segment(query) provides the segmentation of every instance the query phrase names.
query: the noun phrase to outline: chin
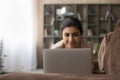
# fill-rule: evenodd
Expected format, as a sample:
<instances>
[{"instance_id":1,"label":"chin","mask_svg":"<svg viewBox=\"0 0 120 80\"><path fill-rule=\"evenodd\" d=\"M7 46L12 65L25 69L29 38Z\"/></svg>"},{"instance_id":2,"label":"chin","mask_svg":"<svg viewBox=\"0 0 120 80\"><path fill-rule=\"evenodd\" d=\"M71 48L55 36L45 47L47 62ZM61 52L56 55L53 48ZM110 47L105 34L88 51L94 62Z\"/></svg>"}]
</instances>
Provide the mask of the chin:
<instances>
[{"instance_id":1,"label":"chin","mask_svg":"<svg viewBox=\"0 0 120 80\"><path fill-rule=\"evenodd\" d=\"M74 46L68 46L68 48L74 48Z\"/></svg>"}]
</instances>

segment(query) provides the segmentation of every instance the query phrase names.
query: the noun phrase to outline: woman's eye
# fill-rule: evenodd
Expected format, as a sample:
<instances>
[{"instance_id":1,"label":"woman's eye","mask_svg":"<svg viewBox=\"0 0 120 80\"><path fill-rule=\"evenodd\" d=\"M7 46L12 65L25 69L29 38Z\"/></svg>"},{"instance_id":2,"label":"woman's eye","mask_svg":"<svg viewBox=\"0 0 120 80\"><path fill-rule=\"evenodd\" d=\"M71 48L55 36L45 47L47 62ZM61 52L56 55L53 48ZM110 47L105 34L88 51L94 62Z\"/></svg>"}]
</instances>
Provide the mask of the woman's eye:
<instances>
[{"instance_id":1,"label":"woman's eye","mask_svg":"<svg viewBox=\"0 0 120 80\"><path fill-rule=\"evenodd\" d=\"M73 36L77 37L78 36L80 35L78 34L73 34Z\"/></svg>"},{"instance_id":2,"label":"woman's eye","mask_svg":"<svg viewBox=\"0 0 120 80\"><path fill-rule=\"evenodd\" d=\"M64 34L64 36L69 37L69 34Z\"/></svg>"}]
</instances>

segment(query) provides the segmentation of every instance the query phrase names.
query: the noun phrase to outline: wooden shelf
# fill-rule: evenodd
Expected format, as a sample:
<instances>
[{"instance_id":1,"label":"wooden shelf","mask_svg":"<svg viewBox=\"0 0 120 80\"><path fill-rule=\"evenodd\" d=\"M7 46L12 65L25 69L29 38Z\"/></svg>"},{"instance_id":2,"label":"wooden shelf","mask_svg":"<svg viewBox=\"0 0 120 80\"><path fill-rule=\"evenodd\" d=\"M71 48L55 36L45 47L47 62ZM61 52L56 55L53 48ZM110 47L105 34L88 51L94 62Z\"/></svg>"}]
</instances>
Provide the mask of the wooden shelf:
<instances>
[{"instance_id":1,"label":"wooden shelf","mask_svg":"<svg viewBox=\"0 0 120 80\"><path fill-rule=\"evenodd\" d=\"M44 25L43 29L46 28L48 28L49 32L48 30L49 34L47 35L43 35L43 42L45 38L51 38L53 42L51 43L56 43L54 42L58 41L62 39L62 37L58 35L59 33L60 35L59 31L55 36L55 30L59 30L60 29L60 25L63 20L67 17L72 16L76 17L81 20L83 27L83 37L84 39L88 39L88 41L90 41L89 39L92 39L92 43L94 47L94 43L100 43L105 34L109 32L113 31L113 28L116 22L120 17L119 12L120 14L120 6L118 3L117 5L113 4L54 4L48 5L50 4L45 4L44 7ZM62 13L62 15L61 16L61 11L64 7L66 11L66 13ZM51 24L52 18L53 19L52 26ZM91 30L92 33L89 32L88 29ZM67 15L71 13L73 15ZM110 16L111 13L114 16ZM49 45L47 45L47 48L49 48ZM113 20L110 18L114 18ZM50 39L46 39L48 40Z\"/></svg>"}]
</instances>

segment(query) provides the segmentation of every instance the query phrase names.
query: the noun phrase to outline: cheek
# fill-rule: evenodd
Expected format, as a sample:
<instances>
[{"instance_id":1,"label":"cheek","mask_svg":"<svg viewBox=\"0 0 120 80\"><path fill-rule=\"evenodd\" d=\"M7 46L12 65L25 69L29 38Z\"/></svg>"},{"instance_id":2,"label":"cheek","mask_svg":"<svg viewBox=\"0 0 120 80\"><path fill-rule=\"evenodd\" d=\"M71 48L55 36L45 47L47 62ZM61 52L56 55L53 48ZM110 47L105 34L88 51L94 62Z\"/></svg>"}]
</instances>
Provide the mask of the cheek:
<instances>
[{"instance_id":1,"label":"cheek","mask_svg":"<svg viewBox=\"0 0 120 80\"><path fill-rule=\"evenodd\" d=\"M80 37L75 37L74 40L78 43L80 43L81 39Z\"/></svg>"},{"instance_id":2,"label":"cheek","mask_svg":"<svg viewBox=\"0 0 120 80\"><path fill-rule=\"evenodd\" d=\"M67 42L68 38L63 36L63 39L64 43Z\"/></svg>"}]
</instances>

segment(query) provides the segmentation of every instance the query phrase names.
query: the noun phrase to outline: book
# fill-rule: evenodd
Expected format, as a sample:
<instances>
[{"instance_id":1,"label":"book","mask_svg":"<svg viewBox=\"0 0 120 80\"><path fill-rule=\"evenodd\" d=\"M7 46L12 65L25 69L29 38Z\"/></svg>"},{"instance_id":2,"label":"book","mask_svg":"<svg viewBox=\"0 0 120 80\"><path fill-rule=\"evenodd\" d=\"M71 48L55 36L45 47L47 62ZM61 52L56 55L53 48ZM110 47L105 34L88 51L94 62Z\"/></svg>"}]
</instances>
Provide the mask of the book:
<instances>
[{"instance_id":1,"label":"book","mask_svg":"<svg viewBox=\"0 0 120 80\"><path fill-rule=\"evenodd\" d=\"M80 14L81 13L77 13L77 16L79 20L82 20L82 18Z\"/></svg>"},{"instance_id":2,"label":"book","mask_svg":"<svg viewBox=\"0 0 120 80\"><path fill-rule=\"evenodd\" d=\"M55 20L53 16L51 19L51 21L50 25L53 26L54 24L54 22Z\"/></svg>"}]
</instances>

